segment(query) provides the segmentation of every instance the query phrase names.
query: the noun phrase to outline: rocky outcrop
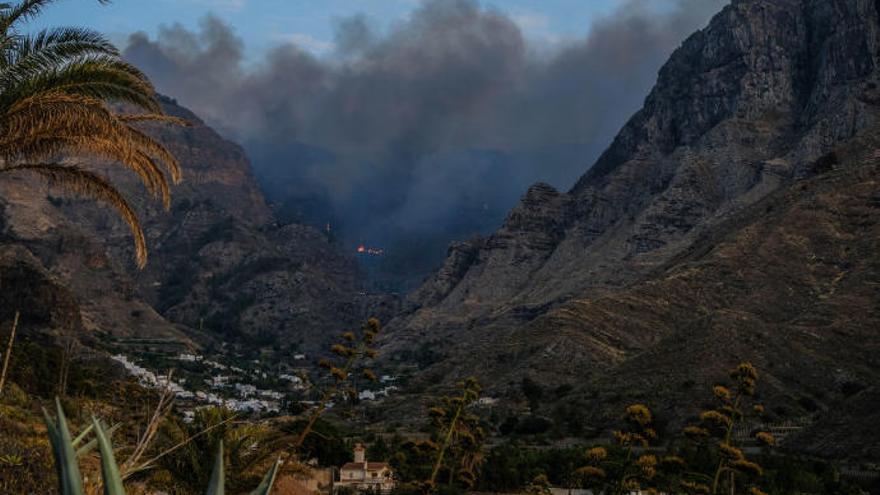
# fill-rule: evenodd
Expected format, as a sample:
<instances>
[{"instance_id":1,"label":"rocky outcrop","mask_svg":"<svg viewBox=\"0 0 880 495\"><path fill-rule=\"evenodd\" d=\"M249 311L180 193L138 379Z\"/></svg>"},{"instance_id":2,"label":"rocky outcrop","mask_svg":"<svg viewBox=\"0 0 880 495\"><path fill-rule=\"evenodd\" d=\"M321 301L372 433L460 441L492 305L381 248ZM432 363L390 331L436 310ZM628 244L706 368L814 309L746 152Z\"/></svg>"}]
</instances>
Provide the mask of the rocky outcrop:
<instances>
[{"instance_id":1,"label":"rocky outcrop","mask_svg":"<svg viewBox=\"0 0 880 495\"><path fill-rule=\"evenodd\" d=\"M409 299L418 302L423 305L432 305L440 302L457 286L468 272L478 261L478 256L485 243L483 239L477 238L468 241L452 243L448 250L446 259L433 278L415 291Z\"/></svg>"},{"instance_id":2,"label":"rocky outcrop","mask_svg":"<svg viewBox=\"0 0 880 495\"><path fill-rule=\"evenodd\" d=\"M415 292L412 312L392 322L388 349L406 348L428 341L449 359L431 366L414 388L450 383L472 373L491 385L488 394L516 401L519 380L528 375L548 387L566 383L582 390L581 398L599 406L583 419L593 426L605 426L627 401L646 401L666 418L681 420L698 408L695 397L740 359L750 359L766 371L766 399L778 406L780 416L817 414L846 400L841 382L873 383L877 379L876 342L878 295L872 288L877 266L871 209L876 197L878 109L878 63L880 59L880 13L877 2L862 0L736 0L713 19L708 27L686 40L660 72L656 87L605 153L568 193L554 194L540 186L528 193L504 227L480 246L465 274L445 279L458 282L441 297L439 292Z\"/></svg>"},{"instance_id":3,"label":"rocky outcrop","mask_svg":"<svg viewBox=\"0 0 880 495\"><path fill-rule=\"evenodd\" d=\"M543 185L533 188L511 214L505 226L482 245L477 260L439 302L436 291L416 291L412 306L421 309L393 323L401 340L431 325L447 326L445 319L472 326L470 322L510 317L514 308L552 307L572 298L615 291L643 278L688 247L703 231L806 173L815 160L872 123L878 55L878 13L875 3L863 0L807 1L737 0L718 14L707 28L688 38L659 73L658 82L644 104L598 161L567 194L556 194Z\"/></svg>"}]
</instances>

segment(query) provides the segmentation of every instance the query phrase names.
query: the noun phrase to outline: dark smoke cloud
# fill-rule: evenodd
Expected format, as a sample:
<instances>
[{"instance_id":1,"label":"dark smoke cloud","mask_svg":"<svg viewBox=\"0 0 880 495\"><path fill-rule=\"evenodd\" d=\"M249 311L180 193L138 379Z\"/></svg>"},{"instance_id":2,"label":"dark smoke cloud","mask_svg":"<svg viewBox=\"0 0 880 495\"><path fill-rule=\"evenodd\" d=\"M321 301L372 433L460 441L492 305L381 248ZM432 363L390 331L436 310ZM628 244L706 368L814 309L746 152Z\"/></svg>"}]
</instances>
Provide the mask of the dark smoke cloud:
<instances>
[{"instance_id":1,"label":"dark smoke cloud","mask_svg":"<svg viewBox=\"0 0 880 495\"><path fill-rule=\"evenodd\" d=\"M440 244L472 231L493 229L528 185L541 179L567 189L590 165L629 116L640 106L663 62L687 35L699 28L729 0L623 0L614 14L584 26L587 37L550 50L533 50L514 21L498 11L483 8L474 0L428 0L405 22L382 34L375 31L362 15L337 21L334 54L320 60L292 43L276 47L256 67L246 67L241 40L223 22L208 16L197 33L179 26L163 27L154 41L141 33L132 35L125 55L148 73L161 91L174 97L248 149L258 173L275 199L300 198L290 203L316 220L331 209L347 228L348 238L393 242L409 234L435 233Z\"/></svg>"}]
</instances>

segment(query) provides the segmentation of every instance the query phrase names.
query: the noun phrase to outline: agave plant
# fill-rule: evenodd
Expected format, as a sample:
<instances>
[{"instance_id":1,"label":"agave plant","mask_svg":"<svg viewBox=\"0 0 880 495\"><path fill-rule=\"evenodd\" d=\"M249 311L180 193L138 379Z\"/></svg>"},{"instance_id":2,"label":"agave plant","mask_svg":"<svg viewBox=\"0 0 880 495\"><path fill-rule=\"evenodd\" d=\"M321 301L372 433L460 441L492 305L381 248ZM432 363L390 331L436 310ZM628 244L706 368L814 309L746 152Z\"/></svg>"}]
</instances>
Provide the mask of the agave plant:
<instances>
[{"instance_id":1,"label":"agave plant","mask_svg":"<svg viewBox=\"0 0 880 495\"><path fill-rule=\"evenodd\" d=\"M57 417L54 421L44 409L44 415L57 472L60 495L84 495L83 477L79 468L78 459L92 451L97 447L100 453L102 478L105 495L126 495L121 474L114 454L110 438L119 425L108 428L102 421L93 418L91 425L73 439L60 401L56 399ZM225 478L223 445L221 440L206 495L225 495ZM280 465L280 460L275 462L251 495L268 495L274 484ZM84 440L93 432L95 437L88 443Z\"/></svg>"},{"instance_id":2,"label":"agave plant","mask_svg":"<svg viewBox=\"0 0 880 495\"><path fill-rule=\"evenodd\" d=\"M107 203L114 207L130 228L134 237L136 261L142 269L147 259L146 241L137 215L125 197L105 178L86 167L97 158L118 163L135 173L150 193L161 200L166 209L170 208L169 176L175 184L181 177L179 163L166 148L136 127L138 122L155 121L186 124L179 119L164 115L151 84L143 73L123 60L117 48L99 33L84 28L50 28L32 34L23 32L23 26L56 0L22 0L16 3L0 2L0 174L7 172L33 173L68 191ZM123 115L114 111L107 102L124 104L137 113Z\"/></svg>"}]
</instances>

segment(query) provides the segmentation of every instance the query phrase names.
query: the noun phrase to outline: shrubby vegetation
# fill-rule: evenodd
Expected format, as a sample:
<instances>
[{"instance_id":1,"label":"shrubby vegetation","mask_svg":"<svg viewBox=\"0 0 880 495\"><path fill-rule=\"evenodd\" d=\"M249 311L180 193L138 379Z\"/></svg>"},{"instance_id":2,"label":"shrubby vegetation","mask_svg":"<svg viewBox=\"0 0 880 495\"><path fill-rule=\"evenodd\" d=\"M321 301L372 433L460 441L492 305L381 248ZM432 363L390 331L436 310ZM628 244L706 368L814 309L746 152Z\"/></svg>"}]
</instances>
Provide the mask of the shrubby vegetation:
<instances>
[{"instance_id":1,"label":"shrubby vegetation","mask_svg":"<svg viewBox=\"0 0 880 495\"><path fill-rule=\"evenodd\" d=\"M727 493L732 481L738 493L816 493L861 494L859 487L842 481L835 466L821 461L783 456L772 451L774 440L760 431L753 432L754 440L765 444L765 450L747 457L731 435L733 425L762 413L762 406L753 399L759 373L746 362L732 371L730 385L717 385L706 394L708 407L679 434L658 432L654 416L647 406L636 404L624 410L612 442L598 440L589 448L554 448L552 442L543 447L536 446L533 437L519 436L488 449L485 445L489 425L476 403L481 390L475 380L467 380L453 393L436 399L425 414L426 436L413 438L403 434L370 434L369 459L389 460L400 480L399 493L462 493L470 489L492 492L546 493L547 486L570 488L591 487L613 493L632 488L677 493L711 493L717 477L716 493ZM237 418L228 411L203 409L189 425L170 415L160 423L146 458L152 458L183 443L181 447L157 459L152 469L132 474L127 482L176 494L197 492L206 486L215 467L212 460L221 440L226 447L224 468L227 487L233 491L255 487L278 453L287 453L288 459L317 459L320 465L337 466L349 461L355 432L344 427L346 407L335 412L332 419L325 418L319 405L303 408L295 420L258 423ZM22 340L18 346L29 358L13 361L8 385L0 403L0 491L12 493L49 493L56 482L49 445L40 425L39 399L57 395L63 349ZM108 425L123 424L113 436L118 458L125 460L140 437L129 425L148 423L159 397L123 380L107 387L108 366L97 359L72 366L63 409L70 412L71 424L81 429L91 423L91 413L105 417ZM359 333L346 333L334 350L335 359L323 363L326 385L315 397L352 397L351 375L375 375L361 363L374 354L370 350L380 326L372 320ZM539 417L527 412L516 421L523 424ZM542 395L567 392L543 389ZM296 469L296 461L284 469Z\"/></svg>"},{"instance_id":2,"label":"shrubby vegetation","mask_svg":"<svg viewBox=\"0 0 880 495\"><path fill-rule=\"evenodd\" d=\"M224 468L227 488L236 493L258 484L260 480L256 469L271 461L278 451L280 437L268 426L253 422L237 421L233 412L219 408L205 408L197 411L192 423L186 423L171 415L164 421L159 429L155 450L169 453L159 459L148 477L152 485L165 490L171 494L197 493L208 484L214 467L212 457L205 454L215 451L222 442L225 452L225 464ZM171 451L176 445L182 445L179 449Z\"/></svg>"}]
</instances>

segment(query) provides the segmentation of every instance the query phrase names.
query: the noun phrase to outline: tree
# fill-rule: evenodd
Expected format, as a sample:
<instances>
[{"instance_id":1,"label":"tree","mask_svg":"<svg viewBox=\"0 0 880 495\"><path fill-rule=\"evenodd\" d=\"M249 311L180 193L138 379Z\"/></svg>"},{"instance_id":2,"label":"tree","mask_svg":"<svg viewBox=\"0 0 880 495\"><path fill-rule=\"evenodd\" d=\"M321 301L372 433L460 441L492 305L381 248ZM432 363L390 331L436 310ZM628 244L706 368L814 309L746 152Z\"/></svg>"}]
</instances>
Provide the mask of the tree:
<instances>
[{"instance_id":1,"label":"tree","mask_svg":"<svg viewBox=\"0 0 880 495\"><path fill-rule=\"evenodd\" d=\"M219 408L204 408L196 411L194 420L189 424L174 416L168 418L158 431L157 451L168 452L157 460L153 475L155 480L171 478L174 485L188 489L192 493L197 493L208 484L215 469L214 453L223 445L225 453L223 457L225 462L224 468L227 485L231 488L241 489L259 483L259 478L254 472L254 468L265 464L277 450L279 438L272 430L261 424L236 420L235 414L231 411Z\"/></svg>"},{"instance_id":2,"label":"tree","mask_svg":"<svg viewBox=\"0 0 880 495\"><path fill-rule=\"evenodd\" d=\"M178 162L167 149L136 127L138 123L151 121L184 124L182 120L163 114L151 84L143 73L123 60L118 50L101 34L87 29L66 27L45 29L35 34L22 33L22 27L56 0L23 0L17 3L0 3L0 166L0 173L27 172L38 174L64 190L107 203L116 209L133 233L137 266L143 268L147 260L146 240L139 219L126 198L106 178L85 168L81 162L102 159L116 162L136 173L149 192L161 200L166 210L170 208L170 191L166 173L175 183L180 181L181 174ZM109 103L124 105L135 113L119 114L110 108Z\"/></svg>"},{"instance_id":3,"label":"tree","mask_svg":"<svg viewBox=\"0 0 880 495\"><path fill-rule=\"evenodd\" d=\"M532 414L537 414L543 395L543 389L539 384L529 377L527 376L522 379L521 385L521 389L528 402Z\"/></svg>"}]
</instances>

